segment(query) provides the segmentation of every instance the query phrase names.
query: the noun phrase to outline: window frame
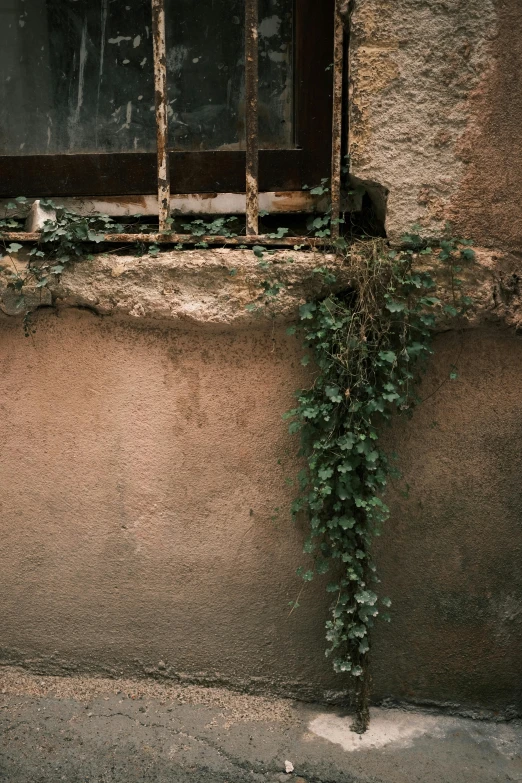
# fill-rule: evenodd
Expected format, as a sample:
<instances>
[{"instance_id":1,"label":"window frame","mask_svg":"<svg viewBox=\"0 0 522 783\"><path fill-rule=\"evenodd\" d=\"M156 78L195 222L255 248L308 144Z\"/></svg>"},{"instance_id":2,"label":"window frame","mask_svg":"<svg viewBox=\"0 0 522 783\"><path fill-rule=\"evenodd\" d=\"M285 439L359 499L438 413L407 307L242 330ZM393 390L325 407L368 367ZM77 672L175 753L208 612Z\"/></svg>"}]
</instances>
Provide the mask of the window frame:
<instances>
[{"instance_id":1,"label":"window frame","mask_svg":"<svg viewBox=\"0 0 522 783\"><path fill-rule=\"evenodd\" d=\"M299 191L306 185L313 186L330 173L332 153L332 78L330 66L333 60L334 20L335 0L295 0L295 65L294 69L295 125L296 149L259 149L259 190L263 192L274 191ZM103 153L0 156L0 197L10 197L22 194L29 197L64 196L133 196L157 193L157 153L130 153ZM168 149L171 175L171 193L176 194L199 193L241 193L245 191L246 152L222 150L196 151L179 151Z\"/></svg>"}]
</instances>

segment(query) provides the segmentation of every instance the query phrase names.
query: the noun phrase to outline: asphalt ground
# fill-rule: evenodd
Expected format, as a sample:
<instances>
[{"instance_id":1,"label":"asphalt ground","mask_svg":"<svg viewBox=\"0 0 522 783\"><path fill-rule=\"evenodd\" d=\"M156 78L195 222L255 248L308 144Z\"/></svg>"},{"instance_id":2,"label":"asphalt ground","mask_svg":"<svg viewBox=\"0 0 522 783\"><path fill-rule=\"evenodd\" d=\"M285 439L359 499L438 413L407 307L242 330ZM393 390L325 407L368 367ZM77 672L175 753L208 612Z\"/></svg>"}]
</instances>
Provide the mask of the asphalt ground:
<instances>
[{"instance_id":1,"label":"asphalt ground","mask_svg":"<svg viewBox=\"0 0 522 783\"><path fill-rule=\"evenodd\" d=\"M7 783L254 783L484 783L522 781L522 721L504 723L440 715L433 712L408 709L373 709L371 729L363 738L350 731L351 716L323 706L243 694L221 689L163 683L152 680L114 680L73 677L43 677L12 668L0 668L0 781Z\"/></svg>"}]
</instances>

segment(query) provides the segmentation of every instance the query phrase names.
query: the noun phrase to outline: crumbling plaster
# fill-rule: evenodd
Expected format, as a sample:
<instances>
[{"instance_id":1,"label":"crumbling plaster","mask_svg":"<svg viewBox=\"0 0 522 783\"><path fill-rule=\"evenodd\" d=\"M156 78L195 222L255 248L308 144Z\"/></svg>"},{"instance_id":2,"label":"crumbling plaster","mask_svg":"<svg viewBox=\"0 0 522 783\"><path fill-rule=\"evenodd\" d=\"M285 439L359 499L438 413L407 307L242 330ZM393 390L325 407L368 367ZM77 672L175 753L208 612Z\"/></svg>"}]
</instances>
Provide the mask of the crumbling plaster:
<instances>
[{"instance_id":1,"label":"crumbling plaster","mask_svg":"<svg viewBox=\"0 0 522 783\"><path fill-rule=\"evenodd\" d=\"M23 297L7 285L9 270L0 277L0 311L11 317L44 306L88 308L101 315L127 317L155 322L163 321L223 327L261 324L264 316L287 319L295 316L299 304L308 297L318 295L324 287L320 276L313 270L326 263L338 269L340 287L349 283L340 263L332 256L314 252L277 251L266 257L272 267L264 270L252 250L213 249L163 252L158 256L99 254L91 260L81 260L43 289L28 286ZM285 287L269 308L262 305L253 313L246 306L255 302L262 292L262 280L277 278Z\"/></svg>"},{"instance_id":2,"label":"crumbling plaster","mask_svg":"<svg viewBox=\"0 0 522 783\"><path fill-rule=\"evenodd\" d=\"M522 227L516 211L522 189L522 106L519 90L512 89L522 64L522 46L518 33L522 25L522 5L516 0L355 0L351 20L350 51L350 117L349 148L352 174L359 179L378 184L389 190L386 225L389 238L395 243L418 222L428 235L439 235L448 219L456 231L465 233L481 245L514 250L522 248Z\"/></svg>"},{"instance_id":3,"label":"crumbling plaster","mask_svg":"<svg viewBox=\"0 0 522 783\"><path fill-rule=\"evenodd\" d=\"M117 320L130 319L151 325L164 324L213 328L266 328L267 322L283 323L295 320L301 303L327 293L322 276L316 272L319 267L327 266L338 278L333 290L349 287L351 282L350 266L345 260L318 252L278 251L267 257L271 263L268 269L262 267L251 250L214 249L164 252L157 256L127 256L101 253L90 260L81 260L43 288L27 287L22 296L8 285L9 270L0 273L0 318L8 319L46 307L58 309L83 308ZM465 291L474 302L462 325L473 327L486 323L498 323L519 329L522 325L522 270L516 255L476 248L476 262L462 270ZM437 280L441 297L451 300L451 286L448 271L434 253L432 258L420 255L416 262L428 268ZM271 299L259 301L263 280L276 280L283 286L279 294ZM441 318L438 328L445 329L449 324ZM18 268L23 269L23 262L18 260ZM254 311L247 306L256 304Z\"/></svg>"}]
</instances>

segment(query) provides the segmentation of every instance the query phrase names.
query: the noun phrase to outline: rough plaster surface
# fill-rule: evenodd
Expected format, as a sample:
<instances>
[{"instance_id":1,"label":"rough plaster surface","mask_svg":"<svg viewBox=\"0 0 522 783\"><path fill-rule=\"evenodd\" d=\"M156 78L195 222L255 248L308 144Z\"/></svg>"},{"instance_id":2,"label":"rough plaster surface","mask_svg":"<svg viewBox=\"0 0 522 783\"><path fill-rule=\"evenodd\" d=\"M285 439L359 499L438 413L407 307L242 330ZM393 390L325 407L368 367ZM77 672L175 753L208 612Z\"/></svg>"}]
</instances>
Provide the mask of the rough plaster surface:
<instances>
[{"instance_id":1,"label":"rough plaster surface","mask_svg":"<svg viewBox=\"0 0 522 783\"><path fill-rule=\"evenodd\" d=\"M351 95L350 114L350 138L351 172L356 177L389 189L386 227L391 241L396 241L418 221L429 234L437 234L450 219L458 232L465 233L481 245L518 250L522 249L522 232L518 211L522 174L522 105L517 82L522 60L522 47L518 33L522 25L522 6L518 0L356 0L352 16L350 46Z\"/></svg>"},{"instance_id":2,"label":"rough plaster surface","mask_svg":"<svg viewBox=\"0 0 522 783\"><path fill-rule=\"evenodd\" d=\"M400 693L406 698L465 705L473 702L474 694L480 694L483 705L514 713L522 710L521 652L522 648L522 494L520 480L522 461L520 414L522 399L522 341L511 332L493 329L451 333L437 337L435 360L420 392L424 402L409 421L397 420L388 442L399 454L404 480L388 494L393 514L375 550L383 581L380 589L391 597L395 608L391 625L380 626L375 637L374 659L376 695ZM450 366L458 367L458 380L449 381ZM407 488L410 496L405 500L400 493Z\"/></svg>"},{"instance_id":3,"label":"rough plaster surface","mask_svg":"<svg viewBox=\"0 0 522 783\"><path fill-rule=\"evenodd\" d=\"M0 779L15 783L84 783L88 781L107 783L285 783L485 783L522 780L522 726L516 721L506 724L441 716L424 711L372 710L370 731L362 737L350 731L351 716L331 709L233 693L222 690L174 686L141 681L102 680L73 677L34 677L15 669L0 669Z\"/></svg>"},{"instance_id":4,"label":"rough plaster surface","mask_svg":"<svg viewBox=\"0 0 522 783\"><path fill-rule=\"evenodd\" d=\"M474 118L455 150L465 166L462 178L449 206L448 216L461 231L485 246L522 251L522 223L520 217L520 205L522 198L522 91L520 87L520 75L522 68L522 40L519 33L522 27L522 6L518 0L497 0L495 7L497 14L496 34L489 47L488 67L479 86L471 96L470 110Z\"/></svg>"},{"instance_id":5,"label":"rough plaster surface","mask_svg":"<svg viewBox=\"0 0 522 783\"><path fill-rule=\"evenodd\" d=\"M51 304L60 308L85 307L99 314L154 321L177 321L189 326L194 324L223 327L258 324L275 315L280 319L294 318L301 303L325 290L320 276L313 270L326 264L337 270L339 287L349 283L349 276L341 263L319 251L314 252L278 251L265 256L264 264L270 263L270 268L263 268L252 250L213 249L206 251L165 252L156 257L147 256L100 254L92 260L78 262L44 289L29 289L24 298L7 285L7 274L0 274L0 311L10 316ZM246 305L256 303L262 291L262 282L276 278L284 287L268 308L262 305L254 313L248 310Z\"/></svg>"},{"instance_id":6,"label":"rough plaster surface","mask_svg":"<svg viewBox=\"0 0 522 783\"><path fill-rule=\"evenodd\" d=\"M346 681L333 675L324 657L323 629L329 600L321 581L303 591L300 610L289 615L289 604L301 587L294 570L302 561L303 532L290 524L287 511L293 493L284 480L295 473L294 443L279 417L292 404L294 388L304 381L298 342L279 328L262 330L154 329L71 309L38 314L36 334L26 340L18 319L11 319L0 329L0 525L2 660L46 672L73 671L144 674L198 682L228 682L238 687L325 698L346 689ZM376 696L411 701L449 702L459 709L483 708L505 713L521 707L519 672L521 622L520 442L517 426L522 380L522 343L508 332L478 329L460 336L440 335L436 361L425 383L428 396L447 377L452 361L461 367L461 380L436 392L410 423L401 421L390 435L413 493L408 504L393 497L393 517L378 553L386 593L394 599L394 622L377 632L374 659Z\"/></svg>"},{"instance_id":7,"label":"rough plaster surface","mask_svg":"<svg viewBox=\"0 0 522 783\"><path fill-rule=\"evenodd\" d=\"M348 288L351 282L350 266L346 260L317 252L278 251L267 258L271 264L268 269L260 267L259 261L251 251L218 249L203 251L163 252L157 257L119 256L104 254L78 262L44 288L25 287L23 297L8 285L8 273L0 271L0 317L4 320L46 307L53 307L59 311L71 308L86 308L97 314L148 325L216 328L220 330L232 328L264 329L270 324L294 321L301 303L326 294L322 278L315 270L326 265L337 277L337 289ZM517 254L476 248L476 263L465 267L459 276L464 279L465 293L473 298L473 305L466 318L467 326L475 327L483 323L501 323L519 328L522 318L522 266ZM435 258L423 256L415 261L428 268L437 281L440 296L451 299L451 284L446 268ZM267 303L259 300L265 280L279 283L283 286L279 294ZM448 325L441 319L439 326L443 330Z\"/></svg>"},{"instance_id":8,"label":"rough plaster surface","mask_svg":"<svg viewBox=\"0 0 522 783\"><path fill-rule=\"evenodd\" d=\"M289 491L284 479L296 471L290 442L280 416L292 403L295 386L301 377L298 342L277 331L225 333L154 331L112 324L89 313L67 312L39 316L37 334L27 341L17 321L1 329L1 487L1 551L2 641L5 659L116 673L130 671L234 680L313 691L318 686L333 686L321 647L325 598L310 591L306 611L289 616L289 603L301 589L295 570L300 560L302 534L288 522Z\"/></svg>"}]
</instances>

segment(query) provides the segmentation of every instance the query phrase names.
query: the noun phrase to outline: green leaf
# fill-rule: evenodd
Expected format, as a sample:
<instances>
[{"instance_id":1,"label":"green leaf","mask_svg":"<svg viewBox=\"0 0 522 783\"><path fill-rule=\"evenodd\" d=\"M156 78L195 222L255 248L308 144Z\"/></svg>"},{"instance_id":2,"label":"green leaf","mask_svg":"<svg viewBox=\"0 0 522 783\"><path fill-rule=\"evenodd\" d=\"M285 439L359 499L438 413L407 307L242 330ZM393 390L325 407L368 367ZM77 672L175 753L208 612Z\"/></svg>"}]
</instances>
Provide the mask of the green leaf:
<instances>
[{"instance_id":1,"label":"green leaf","mask_svg":"<svg viewBox=\"0 0 522 783\"><path fill-rule=\"evenodd\" d=\"M367 590L362 590L357 592L355 596L356 601L360 604L371 606L375 605L377 601L377 596L374 592Z\"/></svg>"},{"instance_id":2,"label":"green leaf","mask_svg":"<svg viewBox=\"0 0 522 783\"><path fill-rule=\"evenodd\" d=\"M104 241L105 237L106 236L102 233L97 232L90 230L87 233L87 239L92 242L99 243Z\"/></svg>"},{"instance_id":3,"label":"green leaf","mask_svg":"<svg viewBox=\"0 0 522 783\"><path fill-rule=\"evenodd\" d=\"M405 307L405 304L401 302L395 301L391 301L386 304L386 307L389 311L393 313L400 312L404 311Z\"/></svg>"},{"instance_id":4,"label":"green leaf","mask_svg":"<svg viewBox=\"0 0 522 783\"><path fill-rule=\"evenodd\" d=\"M319 478L323 481L325 481L333 476L334 470L330 467L324 467L326 468L321 468L318 472L318 474Z\"/></svg>"},{"instance_id":5,"label":"green leaf","mask_svg":"<svg viewBox=\"0 0 522 783\"><path fill-rule=\"evenodd\" d=\"M326 560L321 559L317 559L315 565L317 574L322 575L326 574L329 570L329 562Z\"/></svg>"},{"instance_id":6,"label":"green leaf","mask_svg":"<svg viewBox=\"0 0 522 783\"><path fill-rule=\"evenodd\" d=\"M6 249L8 254L14 254L18 253L18 251L22 249L22 245L18 243L11 243Z\"/></svg>"},{"instance_id":7,"label":"green leaf","mask_svg":"<svg viewBox=\"0 0 522 783\"><path fill-rule=\"evenodd\" d=\"M342 397L340 393L339 387L335 386L325 386L325 393L328 398L334 402L339 403L342 401Z\"/></svg>"},{"instance_id":8,"label":"green leaf","mask_svg":"<svg viewBox=\"0 0 522 783\"><path fill-rule=\"evenodd\" d=\"M392 364L396 361L397 357L395 353L392 351L381 351L378 355L381 360L388 363Z\"/></svg>"},{"instance_id":9,"label":"green leaf","mask_svg":"<svg viewBox=\"0 0 522 783\"><path fill-rule=\"evenodd\" d=\"M443 309L444 313L445 313L453 317L455 317L458 315L458 311L454 306L450 305L445 305Z\"/></svg>"},{"instance_id":10,"label":"green leaf","mask_svg":"<svg viewBox=\"0 0 522 783\"><path fill-rule=\"evenodd\" d=\"M313 302L309 302L302 305L299 310L301 320L312 320L313 316L317 309L317 305Z\"/></svg>"},{"instance_id":11,"label":"green leaf","mask_svg":"<svg viewBox=\"0 0 522 783\"><path fill-rule=\"evenodd\" d=\"M329 592L338 592L339 590L340 589L338 584L334 583L329 583L326 589L328 593Z\"/></svg>"}]
</instances>

